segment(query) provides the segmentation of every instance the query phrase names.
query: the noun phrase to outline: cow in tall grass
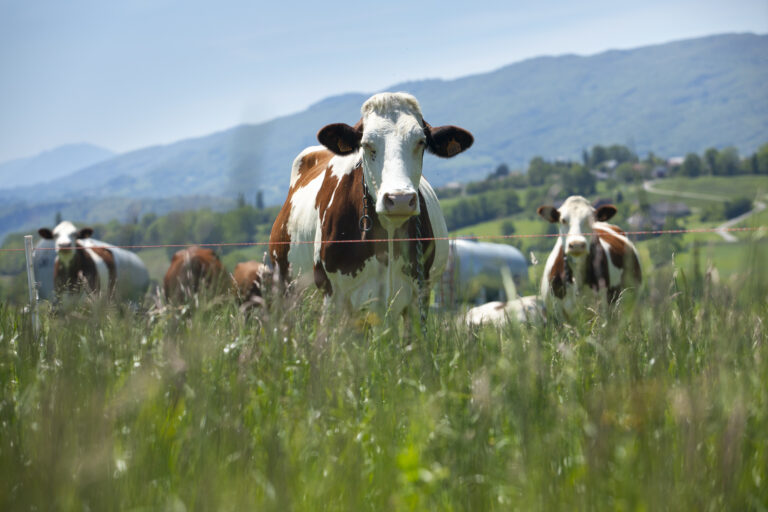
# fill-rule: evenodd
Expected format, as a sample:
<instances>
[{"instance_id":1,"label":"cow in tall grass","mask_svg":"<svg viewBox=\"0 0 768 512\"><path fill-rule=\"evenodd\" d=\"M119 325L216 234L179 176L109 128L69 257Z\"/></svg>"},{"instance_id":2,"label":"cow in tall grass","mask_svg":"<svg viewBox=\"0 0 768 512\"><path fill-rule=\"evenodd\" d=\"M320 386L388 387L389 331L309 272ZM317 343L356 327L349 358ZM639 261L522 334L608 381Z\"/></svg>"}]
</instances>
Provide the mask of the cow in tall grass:
<instances>
[{"instance_id":1,"label":"cow in tall grass","mask_svg":"<svg viewBox=\"0 0 768 512\"><path fill-rule=\"evenodd\" d=\"M619 227L606 222L617 213L616 207L609 204L594 208L588 200L580 196L571 196L558 208L551 206L540 206L537 213L546 220L559 226L559 234L556 243L547 260L541 283L541 294L542 298L553 297L563 313L570 315L583 300L584 290L592 290L604 294L609 303L614 303L625 289L638 286L642 279L642 274L638 254L633 244Z\"/></svg>"},{"instance_id":2,"label":"cow in tall grass","mask_svg":"<svg viewBox=\"0 0 768 512\"><path fill-rule=\"evenodd\" d=\"M92 240L93 229L88 227L78 229L70 221L63 221L53 229L41 228L38 232L41 237L53 244L55 255L53 272L54 294L60 299L63 295L72 296L87 294L107 295L122 300L139 301L147 290L149 283L149 276L146 267L139 257L132 252L101 242Z\"/></svg>"},{"instance_id":3,"label":"cow in tall grass","mask_svg":"<svg viewBox=\"0 0 768 512\"><path fill-rule=\"evenodd\" d=\"M241 306L241 311L247 311L255 307L262 307L265 305L264 298L264 288L272 274L268 266L260 262L252 260L238 263L235 268L233 276L237 292L237 296Z\"/></svg>"},{"instance_id":4,"label":"cow in tall grass","mask_svg":"<svg viewBox=\"0 0 768 512\"><path fill-rule=\"evenodd\" d=\"M213 250L196 246L191 246L176 252L164 277L163 283L166 300L173 302L182 302L187 299L202 292L214 294L222 292L230 283L230 279L216 254Z\"/></svg>"},{"instance_id":5,"label":"cow in tall grass","mask_svg":"<svg viewBox=\"0 0 768 512\"><path fill-rule=\"evenodd\" d=\"M312 277L316 285L326 296L356 310L375 304L388 308L393 314L404 313L417 304L420 290L441 276L448 256L447 228L436 194L421 173L425 150L442 157L452 157L472 146L473 138L469 132L454 126L433 127L424 120L419 103L413 96L403 93L380 93L368 99L361 108L362 119L353 126L341 123L327 125L318 132L318 140L324 145L307 148L294 160L288 196L273 226L270 241L270 256L283 281L302 275ZM393 242L396 238L427 239Z\"/></svg>"}]
</instances>

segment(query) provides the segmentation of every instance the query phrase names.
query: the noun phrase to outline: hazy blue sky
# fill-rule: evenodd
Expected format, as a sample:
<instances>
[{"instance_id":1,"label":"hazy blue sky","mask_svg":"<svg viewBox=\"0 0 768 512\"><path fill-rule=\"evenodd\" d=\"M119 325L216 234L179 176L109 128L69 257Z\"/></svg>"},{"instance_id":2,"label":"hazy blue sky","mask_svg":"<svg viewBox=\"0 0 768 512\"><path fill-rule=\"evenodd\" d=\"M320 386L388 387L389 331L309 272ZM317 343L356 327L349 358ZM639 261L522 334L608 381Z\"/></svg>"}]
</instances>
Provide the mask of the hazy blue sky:
<instances>
[{"instance_id":1,"label":"hazy blue sky","mask_svg":"<svg viewBox=\"0 0 768 512\"><path fill-rule=\"evenodd\" d=\"M590 54L613 48L625 48L723 32L768 32L768 0L671 0L615 1L532 0L480 2L408 1L307 2L267 1L125 0L121 2L73 0L0 0L0 161L29 155L67 143L89 142L120 152L221 130L243 122L256 122L300 110L327 96L351 91L374 92L405 80L455 77L491 70L528 57L569 53Z\"/></svg>"}]
</instances>

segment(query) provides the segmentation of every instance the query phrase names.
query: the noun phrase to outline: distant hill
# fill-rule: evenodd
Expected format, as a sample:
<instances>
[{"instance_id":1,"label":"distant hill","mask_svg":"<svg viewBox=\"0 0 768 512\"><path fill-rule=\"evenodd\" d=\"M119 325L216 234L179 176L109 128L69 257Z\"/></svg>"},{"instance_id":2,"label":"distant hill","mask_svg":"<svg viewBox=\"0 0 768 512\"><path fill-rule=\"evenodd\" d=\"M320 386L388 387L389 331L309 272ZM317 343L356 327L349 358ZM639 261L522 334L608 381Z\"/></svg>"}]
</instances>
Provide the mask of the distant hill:
<instances>
[{"instance_id":1,"label":"distant hill","mask_svg":"<svg viewBox=\"0 0 768 512\"><path fill-rule=\"evenodd\" d=\"M107 149L89 144L81 143L61 146L34 156L12 160L0 164L0 189L4 189L47 182L69 175L78 170L113 157L115 153Z\"/></svg>"},{"instance_id":2,"label":"distant hill","mask_svg":"<svg viewBox=\"0 0 768 512\"><path fill-rule=\"evenodd\" d=\"M425 158L425 174L434 185L482 178L503 161L513 168L522 168L533 156L579 158L582 150L596 144L626 144L641 155L651 150L666 157L702 151L708 147L735 146L746 155L768 139L768 35L730 34L687 40L629 50L610 51L591 56L568 55L536 58L512 64L491 72L450 80L429 80L397 84L385 89L412 92L420 101L427 121L434 125L454 123L472 131L477 142L469 152L452 159ZM266 204L282 203L287 191L291 162L300 149L314 143L317 130L329 122L357 122L360 106L370 92L330 97L300 112L255 125L243 125L203 137L132 151L83 168L70 175L48 182L45 187L23 187L0 191L0 202L11 200L31 205L77 199L81 206L108 197L163 199L183 195L202 195L232 198L242 192L251 203L258 189L263 191ZM0 221L0 233L6 230Z\"/></svg>"}]
</instances>

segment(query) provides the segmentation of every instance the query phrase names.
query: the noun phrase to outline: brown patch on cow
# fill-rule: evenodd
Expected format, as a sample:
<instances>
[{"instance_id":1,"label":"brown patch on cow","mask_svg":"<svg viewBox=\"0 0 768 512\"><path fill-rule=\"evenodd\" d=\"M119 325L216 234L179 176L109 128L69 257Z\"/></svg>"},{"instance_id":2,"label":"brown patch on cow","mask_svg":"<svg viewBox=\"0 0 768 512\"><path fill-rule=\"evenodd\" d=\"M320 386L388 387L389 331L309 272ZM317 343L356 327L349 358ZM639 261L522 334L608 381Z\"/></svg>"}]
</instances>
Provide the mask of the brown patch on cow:
<instances>
[{"instance_id":1,"label":"brown patch on cow","mask_svg":"<svg viewBox=\"0 0 768 512\"><path fill-rule=\"evenodd\" d=\"M237 264L234 270L233 277L237 288L239 300L243 302L251 300L256 297L263 297L263 287L265 278L270 274L269 268L261 262L255 261L245 261Z\"/></svg>"},{"instance_id":2,"label":"brown patch on cow","mask_svg":"<svg viewBox=\"0 0 768 512\"><path fill-rule=\"evenodd\" d=\"M196 294L206 287L210 287L212 291L216 292L220 291L225 281L224 277L225 273L217 255L210 249L193 246L176 252L173 257L169 268L164 278L164 287L166 298L170 301L183 301L187 296Z\"/></svg>"},{"instance_id":3,"label":"brown patch on cow","mask_svg":"<svg viewBox=\"0 0 768 512\"><path fill-rule=\"evenodd\" d=\"M92 292L98 291L99 287L98 271L95 263L82 245L76 242L73 255L68 265L66 265L57 257L54 267L54 287L57 293L68 292L76 293L81 291Z\"/></svg>"},{"instance_id":4,"label":"brown patch on cow","mask_svg":"<svg viewBox=\"0 0 768 512\"><path fill-rule=\"evenodd\" d=\"M109 289L108 291L111 296L115 293L117 278L116 267L112 251L106 248L97 247L90 249L102 259L107 267L109 275L108 282ZM96 281L100 283L100 279Z\"/></svg>"},{"instance_id":5,"label":"brown patch on cow","mask_svg":"<svg viewBox=\"0 0 768 512\"><path fill-rule=\"evenodd\" d=\"M601 230L597 230L598 238L609 246L609 254L611 261L615 267L625 270L622 275L623 284L630 283L637 283L641 281L641 271L639 261L634 250L621 239L608 232ZM608 225L613 231L620 234L625 233L616 226Z\"/></svg>"},{"instance_id":6,"label":"brown patch on cow","mask_svg":"<svg viewBox=\"0 0 768 512\"><path fill-rule=\"evenodd\" d=\"M608 263L608 258L603 248L600 244L597 238L593 238L590 243L589 252L587 256L586 275L585 284L595 291L609 288L611 284Z\"/></svg>"},{"instance_id":7,"label":"brown patch on cow","mask_svg":"<svg viewBox=\"0 0 768 512\"><path fill-rule=\"evenodd\" d=\"M278 268L281 280L286 282L289 277L289 268L288 257L291 239L288 230L288 223L291 212L291 201L295 191L304 187L324 171L334 154L327 150L319 150L304 155L298 169L296 182L289 190L287 198L276 218L270 236L269 255L273 266Z\"/></svg>"},{"instance_id":8,"label":"brown patch on cow","mask_svg":"<svg viewBox=\"0 0 768 512\"><path fill-rule=\"evenodd\" d=\"M331 168L327 169L324 181L318 193L315 204L321 216L322 241L351 241L386 238L386 233L374 211L369 212L374 223L370 232L361 232L359 223L363 208L362 165L358 165L352 171L339 179L331 175ZM381 250L372 243L324 243L320 250L320 258L323 263L325 272L333 273L338 272L354 276L363 268L365 262Z\"/></svg>"},{"instance_id":9,"label":"brown patch on cow","mask_svg":"<svg viewBox=\"0 0 768 512\"><path fill-rule=\"evenodd\" d=\"M566 264L564 251L562 249L557 256L552 267L548 278L552 292L556 297L561 299L565 297L566 293L566 285L569 284L569 277L566 273L566 268L568 268Z\"/></svg>"}]
</instances>

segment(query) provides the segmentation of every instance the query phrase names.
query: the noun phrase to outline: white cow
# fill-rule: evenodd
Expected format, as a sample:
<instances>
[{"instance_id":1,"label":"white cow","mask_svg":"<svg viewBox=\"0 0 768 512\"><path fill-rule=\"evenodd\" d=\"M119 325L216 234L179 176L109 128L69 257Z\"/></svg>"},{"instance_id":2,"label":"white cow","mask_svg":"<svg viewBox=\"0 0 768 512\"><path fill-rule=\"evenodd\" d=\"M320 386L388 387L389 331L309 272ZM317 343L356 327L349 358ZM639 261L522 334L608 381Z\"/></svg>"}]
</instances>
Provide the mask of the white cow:
<instances>
[{"instance_id":1,"label":"white cow","mask_svg":"<svg viewBox=\"0 0 768 512\"><path fill-rule=\"evenodd\" d=\"M562 313L571 314L580 303L585 290L592 290L604 294L609 302L616 301L624 289L635 287L641 282L642 276L638 255L634 246L619 227L605 222L614 216L617 210L614 205L603 205L596 209L582 196L570 196L559 209L549 206L540 206L538 214L549 222L558 224L560 233L556 243L546 262L541 284L541 297L554 297Z\"/></svg>"},{"instance_id":2,"label":"white cow","mask_svg":"<svg viewBox=\"0 0 768 512\"><path fill-rule=\"evenodd\" d=\"M38 232L43 239L55 246L55 258L53 268L53 295L78 294L83 291L106 293L120 299L137 301L142 298L149 284L149 277L146 267L138 256L132 252L90 239L93 229L89 228L77 229L70 221L63 221L52 230L48 228L41 228ZM39 250L40 255L48 251Z\"/></svg>"},{"instance_id":3,"label":"white cow","mask_svg":"<svg viewBox=\"0 0 768 512\"><path fill-rule=\"evenodd\" d=\"M443 239L394 243L393 238L440 238L448 236L446 226L435 192L421 173L425 149L443 158L457 155L471 146L473 138L469 132L454 126L432 127L423 118L419 104L413 96L403 93L381 93L364 102L361 110L362 118L354 127L344 124L329 124L318 132L318 140L324 145L307 148L298 155L293 164L288 196L273 226L270 241L270 257L284 281L301 274L313 276L317 287L347 306L358 309L374 302L391 308L394 313L405 312L415 304L420 285L427 286L441 277L447 259L448 241ZM361 240L385 240L381 242L355 243L328 243L332 241L356 241Z\"/></svg>"}]
</instances>

